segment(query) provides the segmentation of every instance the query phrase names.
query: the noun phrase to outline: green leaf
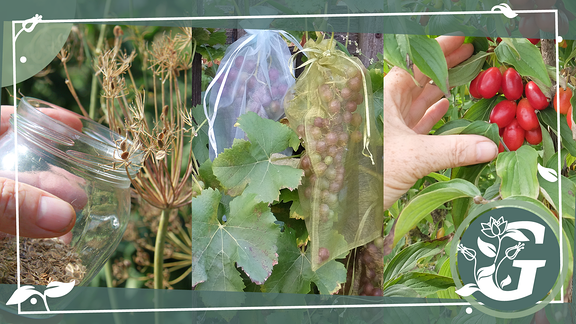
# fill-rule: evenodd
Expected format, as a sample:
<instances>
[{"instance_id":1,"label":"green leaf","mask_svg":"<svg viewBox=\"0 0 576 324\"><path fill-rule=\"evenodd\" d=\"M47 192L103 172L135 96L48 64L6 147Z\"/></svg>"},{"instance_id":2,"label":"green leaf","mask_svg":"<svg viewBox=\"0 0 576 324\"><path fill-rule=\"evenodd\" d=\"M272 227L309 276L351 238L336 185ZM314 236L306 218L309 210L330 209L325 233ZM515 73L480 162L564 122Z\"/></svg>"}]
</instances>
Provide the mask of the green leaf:
<instances>
[{"instance_id":1,"label":"green leaf","mask_svg":"<svg viewBox=\"0 0 576 324\"><path fill-rule=\"evenodd\" d=\"M450 287L443 291L438 291L437 293L439 298L448 299L462 299L459 295L455 293L455 287ZM450 258L447 258L443 263L440 269L439 274L439 275L447 277L452 278L451 270L450 265Z\"/></svg>"},{"instance_id":2,"label":"green leaf","mask_svg":"<svg viewBox=\"0 0 576 324\"><path fill-rule=\"evenodd\" d=\"M408 72L412 76L414 76L412 63L411 59L412 55L411 51L410 42L408 35L400 34L383 34L384 42L383 56L385 61L391 65L396 66L403 69Z\"/></svg>"},{"instance_id":3,"label":"green leaf","mask_svg":"<svg viewBox=\"0 0 576 324\"><path fill-rule=\"evenodd\" d=\"M193 137L192 142L193 148L192 146L194 156L197 161L205 161L209 159L208 138L208 123L203 121L207 120L202 105L198 105L192 108L192 114L193 120L197 123L193 124L196 129L197 136ZM197 128L200 124L205 123L199 129Z\"/></svg>"},{"instance_id":4,"label":"green leaf","mask_svg":"<svg viewBox=\"0 0 576 324\"><path fill-rule=\"evenodd\" d=\"M259 117L256 113L249 112L239 118L239 123L251 142L236 139L232 147L227 149L214 160L213 167L214 173L223 186L228 189L231 196L236 196L242 193L254 193L259 201L270 202L278 199L280 189L284 188L295 189L299 184L304 171L288 166L274 164L271 158L272 154L281 152L289 146L296 148L300 144L297 136L290 128L277 122Z\"/></svg>"},{"instance_id":5,"label":"green leaf","mask_svg":"<svg viewBox=\"0 0 576 324\"><path fill-rule=\"evenodd\" d=\"M436 172L433 172L429 174L428 173L427 177L430 177L438 181L449 181L450 179L450 178L444 175L440 174Z\"/></svg>"},{"instance_id":6,"label":"green leaf","mask_svg":"<svg viewBox=\"0 0 576 324\"><path fill-rule=\"evenodd\" d=\"M436 183L427 187L411 200L402 211L397 220L395 226L393 246L407 233L423 219L431 213L431 212L445 203L454 199L467 197L472 198L481 194L478 188L471 183L467 181L459 179L454 179L449 181Z\"/></svg>"},{"instance_id":7,"label":"green leaf","mask_svg":"<svg viewBox=\"0 0 576 324\"><path fill-rule=\"evenodd\" d=\"M383 134L383 111L384 107L383 98L383 91L380 91L373 94L373 99L374 115L376 119L376 126L378 130L381 135Z\"/></svg>"},{"instance_id":8,"label":"green leaf","mask_svg":"<svg viewBox=\"0 0 576 324\"><path fill-rule=\"evenodd\" d=\"M555 146L546 126L541 124L540 127L541 127L542 135L542 141L543 155L542 160L543 158L543 164L546 165L550 159L555 153Z\"/></svg>"},{"instance_id":9,"label":"green leaf","mask_svg":"<svg viewBox=\"0 0 576 324\"><path fill-rule=\"evenodd\" d=\"M453 179L459 178L470 182L477 186L479 177L483 169L486 167L487 163L483 163L481 164L453 168L451 175ZM459 198L454 200L452 204L452 218L454 223L454 227L457 228L467 216L472 203L472 198L467 197L465 198Z\"/></svg>"},{"instance_id":10,"label":"green leaf","mask_svg":"<svg viewBox=\"0 0 576 324\"><path fill-rule=\"evenodd\" d=\"M420 259L438 254L446 243L444 240L436 240L432 241L420 242L409 246L398 253L384 269L382 278L385 283L396 278L402 274L415 268Z\"/></svg>"},{"instance_id":11,"label":"green leaf","mask_svg":"<svg viewBox=\"0 0 576 324\"><path fill-rule=\"evenodd\" d=\"M221 187L220 183L216 177L213 173L212 167L212 163L209 159L200 166L199 171L200 179L202 179L207 187L210 187L216 189Z\"/></svg>"},{"instance_id":12,"label":"green leaf","mask_svg":"<svg viewBox=\"0 0 576 324\"><path fill-rule=\"evenodd\" d=\"M572 137L572 133L567 123L565 115L560 115L560 134L562 146L568 150L571 155L576 156L576 141L574 141ZM558 134L557 119L557 114L554 109L549 107L543 110L538 114L541 121L552 129L555 134ZM576 96L573 96L572 99L573 100Z\"/></svg>"},{"instance_id":13,"label":"green leaf","mask_svg":"<svg viewBox=\"0 0 576 324\"><path fill-rule=\"evenodd\" d=\"M381 69L370 69L369 71L371 82L372 90L373 94L382 93L384 76Z\"/></svg>"},{"instance_id":14,"label":"green leaf","mask_svg":"<svg viewBox=\"0 0 576 324\"><path fill-rule=\"evenodd\" d=\"M493 123L489 123L484 121L474 121L468 126L459 133L462 134L474 134L484 136L490 139L497 144L499 143L499 132L498 125Z\"/></svg>"},{"instance_id":15,"label":"green leaf","mask_svg":"<svg viewBox=\"0 0 576 324\"><path fill-rule=\"evenodd\" d=\"M450 87L454 87L462 85L467 84L475 78L479 73L486 59L490 54L485 52L479 52L460 64L450 69L449 70L449 83Z\"/></svg>"},{"instance_id":16,"label":"green leaf","mask_svg":"<svg viewBox=\"0 0 576 324\"><path fill-rule=\"evenodd\" d=\"M550 97L550 90L552 86L546 67L539 49L524 38L502 38L505 40L496 47L495 52L499 61L513 65L522 77L523 76L530 77L540 88L544 94Z\"/></svg>"},{"instance_id":17,"label":"green leaf","mask_svg":"<svg viewBox=\"0 0 576 324\"><path fill-rule=\"evenodd\" d=\"M500 101L504 100L504 97L500 96L496 96L490 99L480 99L469 108L464 115L463 118L472 121L479 120L488 121L490 114L492 110Z\"/></svg>"},{"instance_id":18,"label":"green leaf","mask_svg":"<svg viewBox=\"0 0 576 324\"><path fill-rule=\"evenodd\" d=\"M321 294L332 294L338 291L346 280L346 270L343 264L334 260L329 261L314 272L311 267L311 259L310 252L303 253L297 246L295 235L295 231L291 229L287 229L278 239L278 251L279 257L278 264L274 266L272 274L268 279L261 287L263 292L288 293L294 293L305 294L311 291L311 283L314 282L318 288Z\"/></svg>"},{"instance_id":19,"label":"green leaf","mask_svg":"<svg viewBox=\"0 0 576 324\"><path fill-rule=\"evenodd\" d=\"M443 134L445 135L458 134L471 124L471 122L467 120L463 119L455 119L457 120L452 120L446 123L436 130L434 134L437 135Z\"/></svg>"},{"instance_id":20,"label":"green leaf","mask_svg":"<svg viewBox=\"0 0 576 324\"><path fill-rule=\"evenodd\" d=\"M255 201L255 194L245 194L230 201L230 212L227 216L227 223L221 224L218 220L218 208L222 196L219 191L210 188L203 191L201 195L192 199L192 246L192 283L199 290L224 291L242 291L244 287L240 274L236 269L236 265L240 268L257 284L263 284L271 274L273 265L278 262L277 248L276 244L280 233L274 217L266 203Z\"/></svg>"},{"instance_id":21,"label":"green leaf","mask_svg":"<svg viewBox=\"0 0 576 324\"><path fill-rule=\"evenodd\" d=\"M522 195L536 199L538 197L539 189L537 174L538 154L531 146L521 146L518 150L510 152L504 152L499 154L496 161L496 169L497 175L502 179L501 188L501 194L503 198L515 195Z\"/></svg>"},{"instance_id":22,"label":"green leaf","mask_svg":"<svg viewBox=\"0 0 576 324\"><path fill-rule=\"evenodd\" d=\"M448 70L446 60L439 43L435 40L422 35L409 35L412 56L411 57L414 63L422 73L431 78L434 82L445 95L449 97Z\"/></svg>"},{"instance_id":23,"label":"green leaf","mask_svg":"<svg viewBox=\"0 0 576 324\"><path fill-rule=\"evenodd\" d=\"M418 297L424 297L455 286L454 280L450 277L446 277L431 273L426 273L410 272L401 275L394 279L389 281L384 284L384 292L388 287L392 287L397 285L401 285L410 289L416 292ZM401 294L397 295L393 294L389 291L386 296L391 297L401 297Z\"/></svg>"},{"instance_id":24,"label":"green leaf","mask_svg":"<svg viewBox=\"0 0 576 324\"><path fill-rule=\"evenodd\" d=\"M560 174L559 179L560 179L562 188L561 190L562 196L562 218L575 218L576 184ZM559 203L558 182L550 182L542 178L538 173L538 180L540 185L541 193L545 198L555 209L559 211Z\"/></svg>"}]
</instances>

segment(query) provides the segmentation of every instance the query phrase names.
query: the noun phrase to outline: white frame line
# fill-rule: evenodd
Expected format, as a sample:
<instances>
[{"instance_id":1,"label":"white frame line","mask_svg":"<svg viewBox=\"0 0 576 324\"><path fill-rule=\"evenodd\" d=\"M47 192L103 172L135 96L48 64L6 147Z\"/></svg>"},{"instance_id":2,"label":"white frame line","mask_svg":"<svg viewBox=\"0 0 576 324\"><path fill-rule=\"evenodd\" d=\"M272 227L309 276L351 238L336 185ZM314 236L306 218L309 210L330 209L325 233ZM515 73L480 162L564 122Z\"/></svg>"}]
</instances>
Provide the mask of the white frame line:
<instances>
[{"instance_id":1,"label":"white frame line","mask_svg":"<svg viewBox=\"0 0 576 324\"><path fill-rule=\"evenodd\" d=\"M238 16L177 17L157 18L135 18L69 19L39 20L37 24L44 23L91 23L114 22L135 22L142 21L146 22L167 21L195 21L243 19L283 19L306 18L333 18L378 17L450 15L467 15L502 14L502 11L492 10L494 11L457 11L409 13L358 13L342 14L278 15ZM194 308L129 309L113 310L84 310L62 311L34 311L22 312L20 303L18 306L18 314L69 314L151 312L167 312L182 311L189 312L212 311L265 310L300 309L324 309L329 308L333 309L350 308L400 307L443 306L461 306L472 305L467 302L457 302L453 303L422 303L358 305L325 305L240 307ZM17 287L20 288L21 284L19 241L20 236L19 225L18 163L15 162L15 191L16 207L17 277ZM547 9L545 10L512 10L516 13L555 13L556 60L556 75L558 84L559 75L558 9ZM24 24L26 20L12 20L13 90L16 94L16 90L16 24ZM563 242L562 221L559 221L560 229L560 270L562 275L562 265ZM560 176L558 181L559 195L559 215L562 215L562 206L561 181ZM564 295L562 282L561 301L552 301L549 303L563 303ZM18 157L17 135L14 140L16 157ZM14 115L17 117L17 103L14 99ZM17 129L18 119L14 117L14 128ZM561 166L561 157L559 154L558 159L559 170ZM560 125L560 114L557 114L557 124ZM560 135L556 143L560 148ZM559 102L559 90L556 95Z\"/></svg>"}]
</instances>

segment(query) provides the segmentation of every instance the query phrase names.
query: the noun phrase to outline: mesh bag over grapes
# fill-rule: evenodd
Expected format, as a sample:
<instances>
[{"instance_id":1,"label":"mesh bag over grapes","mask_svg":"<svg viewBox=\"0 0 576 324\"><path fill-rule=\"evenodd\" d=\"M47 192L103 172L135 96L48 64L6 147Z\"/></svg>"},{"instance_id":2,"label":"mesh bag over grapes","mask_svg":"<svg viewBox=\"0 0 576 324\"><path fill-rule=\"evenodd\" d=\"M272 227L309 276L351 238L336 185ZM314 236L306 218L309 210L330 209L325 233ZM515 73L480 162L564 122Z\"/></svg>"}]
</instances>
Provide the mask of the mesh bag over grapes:
<instances>
[{"instance_id":1,"label":"mesh bag over grapes","mask_svg":"<svg viewBox=\"0 0 576 324\"><path fill-rule=\"evenodd\" d=\"M305 219L310 241L308 248L312 250L312 269L316 270L327 261L342 257L350 250L373 240L381 235L383 220L383 182L382 141L375 127L370 77L358 58L350 57L335 48L336 42L332 39L308 40L303 51L309 58L304 64L305 69L285 98L285 112L291 126L303 140L305 151L300 160L300 166L305 172L305 176L298 190L302 211L300 217Z\"/></svg>"},{"instance_id":2,"label":"mesh bag over grapes","mask_svg":"<svg viewBox=\"0 0 576 324\"><path fill-rule=\"evenodd\" d=\"M204 99L204 108L209 127L209 152L211 161L226 148L231 147L235 138L244 139L245 133L238 127L234 127L239 116L249 111L257 113L260 117L278 120L284 112L282 105L284 97L287 91L295 82L291 72L292 67L288 65L290 54L288 46L281 35L285 36L296 44L298 43L292 36L282 31L256 30L246 30L247 34L236 41L228 47L213 81L208 86ZM206 99L209 95L209 106L206 105Z\"/></svg>"}]
</instances>

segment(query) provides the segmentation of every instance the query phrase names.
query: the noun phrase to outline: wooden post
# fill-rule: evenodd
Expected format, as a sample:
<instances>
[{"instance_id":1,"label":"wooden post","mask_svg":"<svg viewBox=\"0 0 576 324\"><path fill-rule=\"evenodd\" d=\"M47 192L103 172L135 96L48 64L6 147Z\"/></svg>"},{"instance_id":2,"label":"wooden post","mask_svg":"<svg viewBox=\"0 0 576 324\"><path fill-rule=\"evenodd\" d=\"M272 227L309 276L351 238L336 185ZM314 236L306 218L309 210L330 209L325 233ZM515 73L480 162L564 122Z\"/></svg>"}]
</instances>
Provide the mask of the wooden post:
<instances>
[{"instance_id":1,"label":"wooden post","mask_svg":"<svg viewBox=\"0 0 576 324\"><path fill-rule=\"evenodd\" d=\"M202 103L202 98L201 94L202 90L202 62L201 64L202 57L199 53L195 53L192 64L192 75L191 86L192 92L191 96L192 106L196 106Z\"/></svg>"}]
</instances>

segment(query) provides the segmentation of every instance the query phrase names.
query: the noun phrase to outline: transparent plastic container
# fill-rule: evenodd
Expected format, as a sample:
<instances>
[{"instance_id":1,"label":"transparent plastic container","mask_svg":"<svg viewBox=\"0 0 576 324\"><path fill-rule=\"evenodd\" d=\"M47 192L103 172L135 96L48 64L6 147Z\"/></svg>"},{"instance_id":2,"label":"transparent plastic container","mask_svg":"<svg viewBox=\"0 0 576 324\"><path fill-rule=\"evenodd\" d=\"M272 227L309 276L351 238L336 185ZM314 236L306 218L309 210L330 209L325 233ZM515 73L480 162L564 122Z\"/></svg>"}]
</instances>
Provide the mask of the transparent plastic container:
<instances>
[{"instance_id":1,"label":"transparent plastic container","mask_svg":"<svg viewBox=\"0 0 576 324\"><path fill-rule=\"evenodd\" d=\"M38 259L48 263L45 257L56 259L62 253L63 258L58 265L67 276L59 274L36 273L46 281L70 282L73 278L77 285L86 286L102 268L121 240L129 219L131 202L130 179L138 172L143 155L141 151L127 152L132 143L102 125L62 108L41 100L26 97L21 99L17 109L17 130L14 125L14 114L10 119L10 128L0 139L0 177L14 179L17 161L19 182L29 184L42 189L71 203L76 212L76 222L70 233L55 239L36 239L20 238L21 268L27 271L28 276L21 275L21 285L44 285L30 275L36 265L29 260L36 254L25 255L29 247L43 247L47 244L52 247ZM15 249L15 238L9 234L0 239L0 249ZM47 115L66 114L66 124ZM4 283L0 272L0 284L10 284L4 272ZM14 144L14 140L17 135L17 150ZM70 190L74 191L74 200L70 195Z\"/></svg>"}]
</instances>

